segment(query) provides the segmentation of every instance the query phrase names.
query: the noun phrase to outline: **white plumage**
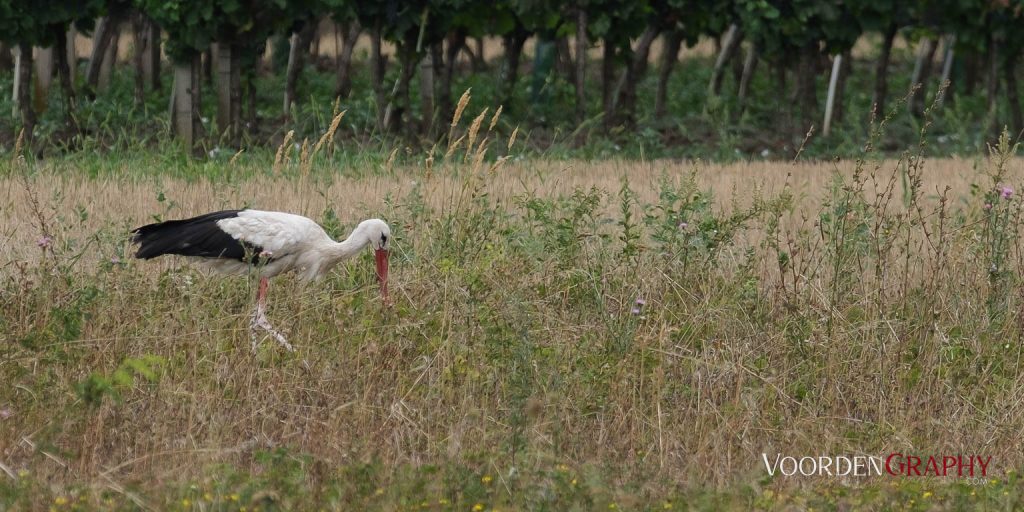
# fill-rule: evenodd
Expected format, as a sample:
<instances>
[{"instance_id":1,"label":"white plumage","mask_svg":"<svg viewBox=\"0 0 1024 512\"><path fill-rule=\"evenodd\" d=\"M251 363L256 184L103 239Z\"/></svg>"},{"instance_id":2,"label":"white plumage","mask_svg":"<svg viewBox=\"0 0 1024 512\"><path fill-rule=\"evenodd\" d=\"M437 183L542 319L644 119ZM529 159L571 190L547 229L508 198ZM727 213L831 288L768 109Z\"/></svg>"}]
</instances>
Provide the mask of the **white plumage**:
<instances>
[{"instance_id":1,"label":"white plumage","mask_svg":"<svg viewBox=\"0 0 1024 512\"><path fill-rule=\"evenodd\" d=\"M379 218L362 221L343 242L334 242L315 221L302 216L283 212L252 210L226 210L186 219L156 223L134 229L133 242L140 244L136 258L148 259L169 253L200 259L208 266L222 273L242 274L257 270L261 278L251 327L264 329L288 349L292 349L283 336L271 327L265 315L265 300L269 277L295 270L304 282L320 278L341 261L355 255L369 245L375 252L377 276L380 281L382 297L387 304L388 251L391 237L390 227Z\"/></svg>"},{"instance_id":2,"label":"white plumage","mask_svg":"<svg viewBox=\"0 0 1024 512\"><path fill-rule=\"evenodd\" d=\"M339 243L331 239L319 224L308 218L290 213L254 210L244 210L235 217L217 221L218 227L237 240L260 248L270 261L259 269L262 276L270 277L295 270L302 280L309 281L320 278L339 262L356 254L368 244L374 249L388 248L391 229L380 219L371 219L362 222L345 241ZM214 268L226 273L240 273L249 271L249 265L243 261L218 259L212 262Z\"/></svg>"}]
</instances>

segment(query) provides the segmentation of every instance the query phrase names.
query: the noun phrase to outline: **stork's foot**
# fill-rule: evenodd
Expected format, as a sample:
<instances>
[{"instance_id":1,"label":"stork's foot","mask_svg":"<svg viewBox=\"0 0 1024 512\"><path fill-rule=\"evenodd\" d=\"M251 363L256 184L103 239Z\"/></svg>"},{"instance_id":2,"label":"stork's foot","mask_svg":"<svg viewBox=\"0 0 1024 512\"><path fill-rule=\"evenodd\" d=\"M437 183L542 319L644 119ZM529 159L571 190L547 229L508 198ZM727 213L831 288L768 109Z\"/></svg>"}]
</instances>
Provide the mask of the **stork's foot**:
<instances>
[{"instance_id":1,"label":"stork's foot","mask_svg":"<svg viewBox=\"0 0 1024 512\"><path fill-rule=\"evenodd\" d=\"M261 329L267 334L272 337L289 352L293 352L294 348L280 332L273 328L265 314L264 308L261 306L255 310L250 322L250 330L252 341L252 351L255 353L262 338L257 331Z\"/></svg>"}]
</instances>

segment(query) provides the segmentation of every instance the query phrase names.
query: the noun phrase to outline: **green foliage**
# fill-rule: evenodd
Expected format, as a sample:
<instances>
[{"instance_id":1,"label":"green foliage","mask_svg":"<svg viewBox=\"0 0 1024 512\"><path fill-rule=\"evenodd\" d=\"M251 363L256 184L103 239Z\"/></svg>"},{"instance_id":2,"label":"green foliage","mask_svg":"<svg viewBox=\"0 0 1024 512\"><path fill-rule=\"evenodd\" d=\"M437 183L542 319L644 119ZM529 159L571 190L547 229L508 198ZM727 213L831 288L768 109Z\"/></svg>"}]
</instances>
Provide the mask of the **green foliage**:
<instances>
[{"instance_id":1,"label":"green foliage","mask_svg":"<svg viewBox=\"0 0 1024 512\"><path fill-rule=\"evenodd\" d=\"M73 21L79 29L88 30L93 26L95 18L103 12L108 3L118 3L105 0L65 0L41 2L34 2L26 0L0 0L0 31L5 42L9 43L48 47L53 45L59 32L65 31Z\"/></svg>"},{"instance_id":2,"label":"green foliage","mask_svg":"<svg viewBox=\"0 0 1024 512\"><path fill-rule=\"evenodd\" d=\"M194 55L206 50L213 42L258 44L274 33L288 29L297 17L307 12L312 6L313 0L294 1L274 0L232 0L213 2L197 0L135 0L138 7L154 20L170 35L165 49L174 61L186 62Z\"/></svg>"},{"instance_id":3,"label":"green foliage","mask_svg":"<svg viewBox=\"0 0 1024 512\"><path fill-rule=\"evenodd\" d=\"M635 196L630 188L628 180L624 180L619 191L620 209L620 213L621 217L617 224L623 229L619 239L622 243L622 257L627 260L631 260L635 266L639 252L639 241L640 237L637 224L633 221L633 209L636 202Z\"/></svg>"},{"instance_id":4,"label":"green foliage","mask_svg":"<svg viewBox=\"0 0 1024 512\"><path fill-rule=\"evenodd\" d=\"M108 374L94 372L76 385L75 391L85 404L92 406L98 406L106 396L117 402L120 401L123 393L127 390L132 388L137 378L147 382L154 383L158 381L160 367L166 363L162 357L147 354L136 358L125 358L121 364L112 372Z\"/></svg>"},{"instance_id":5,"label":"green foliage","mask_svg":"<svg viewBox=\"0 0 1024 512\"><path fill-rule=\"evenodd\" d=\"M406 52L414 52L421 55L432 45L442 40L452 26L453 14L459 12L460 6L474 3L466 0L420 0L408 1L389 0L380 2L354 2L354 12L363 26L379 28L383 37L393 42Z\"/></svg>"},{"instance_id":6,"label":"green foliage","mask_svg":"<svg viewBox=\"0 0 1024 512\"><path fill-rule=\"evenodd\" d=\"M1003 319L1010 299L1009 295L1015 291L1012 287L1016 273L1008 268L1008 260L1011 251L1017 244L1022 211L1020 198L1015 196L1013 187L1007 183L1007 163L1016 156L1019 143L1010 144L1008 131L1004 129L997 144L989 149L994 163L990 176L992 185L984 194L982 242L984 257L988 264L988 269L990 292L988 300L989 315L996 319Z\"/></svg>"},{"instance_id":7,"label":"green foliage","mask_svg":"<svg viewBox=\"0 0 1024 512\"><path fill-rule=\"evenodd\" d=\"M538 197L524 197L520 199L520 204L525 211L525 220L531 236L522 242L531 241L536 247L526 246L530 253L539 258L546 258L553 254L558 255L558 261L567 267L584 251L588 237L596 236L606 241L609 237L599 229L606 221L598 215L598 210L602 206L605 193L595 188L588 190L579 189L573 192L572 197L559 200L549 200Z\"/></svg>"},{"instance_id":8,"label":"green foliage","mask_svg":"<svg viewBox=\"0 0 1024 512\"><path fill-rule=\"evenodd\" d=\"M839 3L826 0L737 0L735 4L738 18L745 33L759 45L768 55L783 58L792 55L799 49L811 44L823 43L828 52L836 54L851 48L861 34L861 29L853 13L846 3Z\"/></svg>"},{"instance_id":9,"label":"green foliage","mask_svg":"<svg viewBox=\"0 0 1024 512\"><path fill-rule=\"evenodd\" d=\"M798 145L787 128L795 122L787 103L778 101L778 78L761 65L742 108L734 96L735 83L726 79L724 93L712 100L706 93L710 62L703 58L684 58L668 81L667 116L653 119L654 77L647 73L638 84L637 129L596 130L602 109L600 80L586 81L588 121L576 124L573 88L567 76L557 73L543 77L539 91L521 79L507 98L502 73L468 74L455 70L452 92L472 87L480 99L491 104L506 103L500 130L506 134L518 125L529 147L548 156L591 159L684 157L720 160L790 158ZM661 32L681 31L685 38L718 34L733 20L741 25L747 39L767 38L782 41L776 50L761 49L765 59L786 65L794 61L788 53L797 41L819 41L835 52L848 45L848 34L885 29L884 19L895 18L906 36L957 32L957 58L980 60L992 34L998 36L1002 56L1015 55L1016 40L1010 36L1017 11L989 3L955 19L974 19L978 23L942 25L921 22L921 12L880 2L855 3L831 8L808 7L795 22L779 23L776 18L790 15L786 6L764 1L714 3L707 8L698 2L587 2L591 43L605 40L620 47L613 59L618 67L631 56L625 44L653 23ZM160 148L159 164L137 166L142 173L166 165L192 173L213 167L184 162L179 148L165 136L168 129L166 90L147 92L142 103L132 102L132 73L114 73L110 90L76 106L75 120L82 129L70 141L66 132L66 111L56 87L35 131L44 157L80 153L70 158L83 162L95 150L109 157L126 149ZM180 48L190 55L217 39L244 45L243 58L256 58L255 40L289 31L297 20L327 8L309 3L289 3L285 11L272 2L231 2L221 5L158 2L153 5L135 4L171 26L168 51L175 56ZM405 55L412 62L426 54L427 47L448 33L489 34L531 33L511 3L455 2L448 4L402 4L403 9L390 11L386 2L368 6L361 23L370 31L379 21L390 31L385 36L415 51L423 27L422 52ZM307 70L301 75L305 90L296 100L294 115L282 125L277 117L284 80L280 75L256 79L257 128L241 142L246 149L243 159L274 145L286 130L295 128L297 139L319 137L332 119L335 74ZM983 147L989 119L1006 117L1012 105L999 97L991 114L982 86L974 96L963 93L964 75L958 64L954 69L955 95L935 115L926 152L930 155L972 154ZM391 139L377 129L379 103L371 85L370 69L357 60L353 68L353 94L340 105L348 111L337 138L341 151L334 151L322 169L357 169L348 160L387 160L381 148ZM812 136L803 153L810 158L857 155L872 106L874 63L856 58L846 88L843 120L836 123L831 137ZM914 143L918 129L913 118L902 116L893 119L882 147L893 148ZM560 36L575 32L573 6L556 8L560 20L550 26ZM10 116L0 116L0 141L9 149L17 137L18 123ZM337 18L351 21L358 4L339 1L328 6ZM891 73L891 90L909 89L906 73ZM407 112L418 112L420 87L413 80ZM203 111L213 111L214 88L203 87ZM907 69L908 53L897 50L891 69ZM543 91L550 101L527 109L528 97ZM12 110L10 95L0 97L0 111ZM393 65L384 80L389 85L400 77ZM582 148L569 135L578 130L585 134ZM0 74L0 87L11 88L10 74ZM109 166L96 157L88 164L97 170ZM389 24L390 15L405 20L396 25ZM793 37L782 29L807 32ZM818 77L818 91L825 86L824 77ZM230 159L231 152L220 152L219 158ZM244 73L256 69L243 63ZM278 59L288 52L274 51ZM407 158L399 152L398 164Z\"/></svg>"}]
</instances>

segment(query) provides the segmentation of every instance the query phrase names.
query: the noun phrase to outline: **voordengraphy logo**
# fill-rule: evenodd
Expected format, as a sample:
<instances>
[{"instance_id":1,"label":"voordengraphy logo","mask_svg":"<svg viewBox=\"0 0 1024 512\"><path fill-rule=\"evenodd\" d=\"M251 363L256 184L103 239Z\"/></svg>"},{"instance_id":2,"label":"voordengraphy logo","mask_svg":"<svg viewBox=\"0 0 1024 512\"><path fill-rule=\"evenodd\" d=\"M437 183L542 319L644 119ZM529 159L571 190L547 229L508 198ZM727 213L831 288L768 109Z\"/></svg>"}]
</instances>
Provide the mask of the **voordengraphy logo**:
<instances>
[{"instance_id":1,"label":"voordengraphy logo","mask_svg":"<svg viewBox=\"0 0 1024 512\"><path fill-rule=\"evenodd\" d=\"M931 455L926 457L907 455L900 453L892 453L887 457L885 467L888 473L895 476L979 476L983 477L988 476L988 467L992 460L991 456L984 457L979 455L947 455L937 456Z\"/></svg>"},{"instance_id":2,"label":"voordengraphy logo","mask_svg":"<svg viewBox=\"0 0 1024 512\"><path fill-rule=\"evenodd\" d=\"M977 455L916 455L894 452L882 457L872 456L807 456L795 457L777 453L772 456L766 453L761 454L766 469L770 476L778 474L785 476L823 476L856 477L881 476L885 475L914 477L921 476L934 476L983 477L987 476L992 457Z\"/></svg>"}]
</instances>

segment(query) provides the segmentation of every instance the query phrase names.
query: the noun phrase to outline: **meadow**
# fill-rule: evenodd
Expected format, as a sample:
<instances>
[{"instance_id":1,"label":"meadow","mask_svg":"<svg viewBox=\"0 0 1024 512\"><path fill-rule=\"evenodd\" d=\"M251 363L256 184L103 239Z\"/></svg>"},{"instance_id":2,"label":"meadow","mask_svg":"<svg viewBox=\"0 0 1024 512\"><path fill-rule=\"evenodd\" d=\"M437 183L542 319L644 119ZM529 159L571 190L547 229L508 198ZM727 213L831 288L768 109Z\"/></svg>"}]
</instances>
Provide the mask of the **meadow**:
<instances>
[{"instance_id":1,"label":"meadow","mask_svg":"<svg viewBox=\"0 0 1024 512\"><path fill-rule=\"evenodd\" d=\"M1019 432L1024 429L1021 366L1024 301L1020 286L1021 164L1008 134L976 158L925 159L925 141L898 155L879 155L871 138L859 160L711 163L681 160L572 160L519 155L514 141L491 134L497 120L488 114L453 130L452 147L420 154L409 148L359 162L307 144L199 160L147 151L28 160L15 150L0 177L0 379L0 508L12 510L669 510L851 510L1016 510L1024 500ZM305 213L339 238L364 217L386 218L394 231L390 309L377 299L369 253L310 286L282 277L271 284L269 315L298 349L293 355L266 341L252 354L246 320L254 297L253 279L214 277L179 260L134 261L127 232L139 224L241 206ZM879 456L894 451L921 454L976 454L994 457L987 477L771 477L761 454Z\"/></svg>"}]
</instances>

